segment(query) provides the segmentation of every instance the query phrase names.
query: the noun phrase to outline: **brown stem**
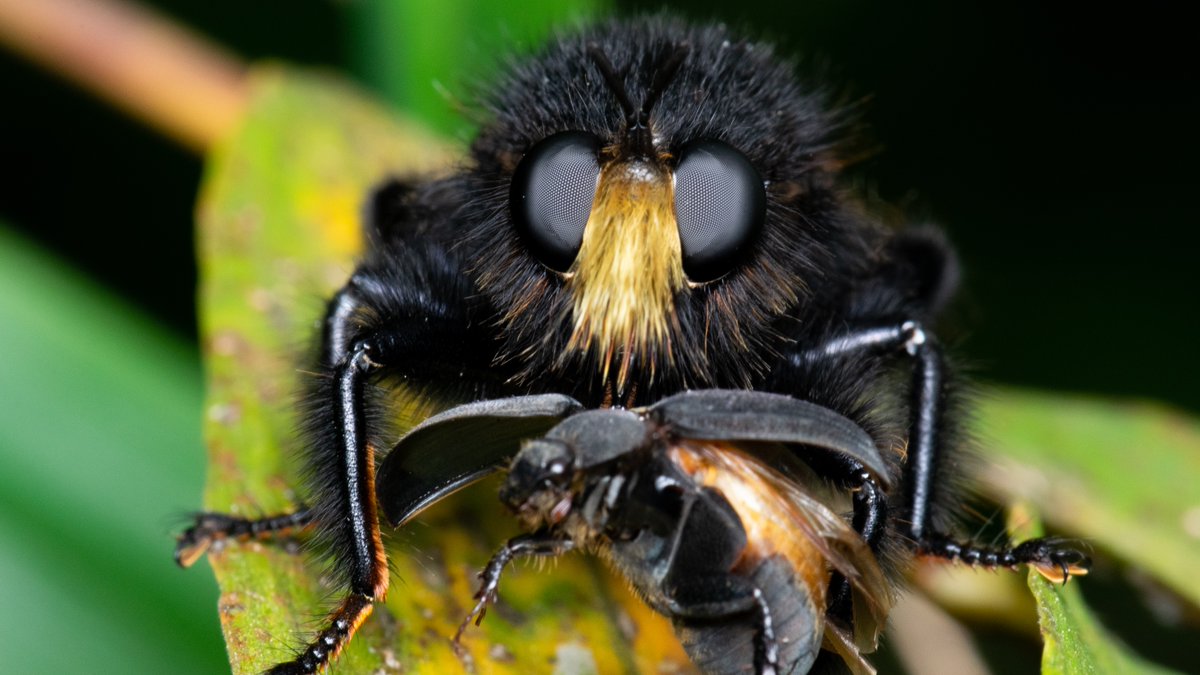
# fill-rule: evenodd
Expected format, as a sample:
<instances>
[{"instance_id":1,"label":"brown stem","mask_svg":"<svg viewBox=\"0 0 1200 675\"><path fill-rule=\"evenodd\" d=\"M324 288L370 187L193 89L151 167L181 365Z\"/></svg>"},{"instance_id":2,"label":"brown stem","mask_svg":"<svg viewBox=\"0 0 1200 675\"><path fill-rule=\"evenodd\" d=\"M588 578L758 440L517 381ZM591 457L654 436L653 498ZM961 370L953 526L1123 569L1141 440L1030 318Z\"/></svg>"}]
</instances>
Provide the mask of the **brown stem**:
<instances>
[{"instance_id":1,"label":"brown stem","mask_svg":"<svg viewBox=\"0 0 1200 675\"><path fill-rule=\"evenodd\" d=\"M185 28L142 7L119 0L0 0L0 40L24 56L78 83L195 151L203 151L230 133L243 114L248 95L244 65L217 46Z\"/></svg>"}]
</instances>

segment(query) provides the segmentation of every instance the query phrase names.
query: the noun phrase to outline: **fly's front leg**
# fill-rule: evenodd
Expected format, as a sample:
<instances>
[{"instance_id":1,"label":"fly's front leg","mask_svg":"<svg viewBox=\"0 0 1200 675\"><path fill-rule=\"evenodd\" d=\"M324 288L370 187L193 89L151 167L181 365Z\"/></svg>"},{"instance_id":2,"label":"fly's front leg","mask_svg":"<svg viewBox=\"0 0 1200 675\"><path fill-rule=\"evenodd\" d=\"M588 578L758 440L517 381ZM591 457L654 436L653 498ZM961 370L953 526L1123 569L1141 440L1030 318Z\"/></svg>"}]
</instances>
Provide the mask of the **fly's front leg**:
<instances>
[{"instance_id":1,"label":"fly's front leg","mask_svg":"<svg viewBox=\"0 0 1200 675\"><path fill-rule=\"evenodd\" d=\"M461 377L478 365L469 359L488 359L485 350L461 351L470 341L464 300L455 296L453 282L432 288L404 286L403 280L384 276L398 273L395 269L375 270L369 267L360 271L330 303L323 330L323 377L318 378L305 422L310 446L310 467L314 517L319 535L334 553L335 569L342 574L348 588L343 600L327 619L326 626L295 660L276 667L275 673L306 673L321 670L347 643L378 602L384 600L389 584L387 557L382 542L375 488L376 448L383 440L370 423L379 415L371 406L368 388L390 376L431 380L448 371Z\"/></svg>"},{"instance_id":2,"label":"fly's front leg","mask_svg":"<svg viewBox=\"0 0 1200 675\"><path fill-rule=\"evenodd\" d=\"M489 336L470 315L472 288L453 256L433 243L396 241L376 250L327 306L315 368L300 419L305 438L311 506L293 515L255 521L204 513L180 539L175 556L182 564L194 561L212 541L225 537L311 526L314 539L333 554L332 568L344 584L344 595L319 632L295 658L272 669L272 673L311 673L323 670L352 637L388 590L388 564L381 536L375 490L376 449L391 442L377 422L386 418L377 384L386 379L412 380L422 386L445 385L439 392L447 397L480 395L498 376L487 371L494 353Z\"/></svg>"},{"instance_id":3,"label":"fly's front leg","mask_svg":"<svg viewBox=\"0 0 1200 675\"><path fill-rule=\"evenodd\" d=\"M242 541L286 536L310 529L316 516L311 508L301 506L294 512L253 519L249 519L221 513L207 512L196 514L193 524L177 537L174 558L179 567L189 568L214 545L229 540ZM353 317L362 308L362 302L352 281L329 301L322 327L321 345L321 363L327 366L340 363L345 359Z\"/></svg>"},{"instance_id":4,"label":"fly's front leg","mask_svg":"<svg viewBox=\"0 0 1200 675\"><path fill-rule=\"evenodd\" d=\"M1084 576L1089 572L1090 558L1067 542L1051 537L1032 539L1015 546L1004 545L992 546L960 541L939 533L933 533L920 543L919 553L948 560L956 560L973 566L996 567L1015 567L1020 564L1027 564L1051 582L1065 584L1072 576Z\"/></svg>"},{"instance_id":5,"label":"fly's front leg","mask_svg":"<svg viewBox=\"0 0 1200 675\"><path fill-rule=\"evenodd\" d=\"M941 448L942 417L945 407L945 375L941 350L917 321L904 321L863 328L833 338L818 347L793 355L791 364L802 369L822 361L864 355L879 357L902 354L914 362L910 391L910 414L907 455L903 476L905 489L908 535L919 550L927 538L934 493L934 479ZM888 505L875 485L864 494L860 488L855 492L855 526L873 550L878 551L879 536L871 537L867 534L871 525L878 533L888 517ZM847 467L853 484L854 467Z\"/></svg>"},{"instance_id":6,"label":"fly's front leg","mask_svg":"<svg viewBox=\"0 0 1200 675\"><path fill-rule=\"evenodd\" d=\"M314 510L301 505L295 512L279 514L255 519L249 519L221 513L207 512L196 514L193 524L177 537L174 558L179 567L189 568L215 544L228 540L245 541L251 539L264 539L286 536L310 529L315 519ZM352 282L336 294L328 304L322 332L321 364L338 364L344 360L349 341L348 332L352 326L352 317L363 305Z\"/></svg>"},{"instance_id":7,"label":"fly's front leg","mask_svg":"<svg viewBox=\"0 0 1200 675\"><path fill-rule=\"evenodd\" d=\"M861 355L884 357L900 353L911 357L927 347L929 339L922 327L914 321L906 321L898 324L873 326L849 332L829 340L818 347L792 355L790 365L801 370L807 370L823 362ZM878 553L892 506L877 479L860 463L845 457L827 456L814 459L814 468L823 475L832 477L852 492L853 508L852 526L872 551ZM847 623L852 621L852 590L850 580L836 571L830 581L828 607L830 615ZM926 422L939 423L940 406L933 416L924 416ZM929 444L926 455L927 465L932 466L931 455L937 448ZM928 501L929 476L925 476L925 496Z\"/></svg>"},{"instance_id":8,"label":"fly's front leg","mask_svg":"<svg viewBox=\"0 0 1200 675\"><path fill-rule=\"evenodd\" d=\"M369 440L364 389L371 378L398 357L395 336L381 330L371 338L357 340L334 369L332 384L333 435L339 442L339 456L324 458L335 468L319 485L319 505L325 509L317 515L335 546L337 564L348 580L348 591L339 605L326 619L326 625L295 659L276 666L269 671L272 675L294 675L321 671L341 651L372 612L374 603L384 600L389 582L387 557L382 542L375 496L375 446Z\"/></svg>"},{"instance_id":9,"label":"fly's front leg","mask_svg":"<svg viewBox=\"0 0 1200 675\"><path fill-rule=\"evenodd\" d=\"M1019 563L1029 564L1048 576L1062 578L1086 573L1089 562L1086 555L1059 541L1051 539L1036 539L1014 547L986 547L957 541L931 526L931 510L935 500L935 481L944 441L943 417L946 406L946 369L940 347L917 321L904 321L893 324L864 328L830 340L820 347L793 356L794 365L800 366L821 360L861 353L878 355L897 354L907 356L913 363L910 393L910 414L907 455L903 476L908 537L917 553L989 566L1012 566ZM865 492L860 487L855 494L855 527L874 550L878 550L879 536L871 537L872 526L877 532L888 516L888 505L874 485ZM844 597L844 590L835 588L832 597L836 600Z\"/></svg>"},{"instance_id":10,"label":"fly's front leg","mask_svg":"<svg viewBox=\"0 0 1200 675\"><path fill-rule=\"evenodd\" d=\"M280 664L268 672L278 675L319 672L341 651L372 611L374 603L383 600L388 587L387 557L382 543L374 491L375 449L369 438L364 390L368 382L393 355L380 350L378 337L356 341L332 372L330 409L332 427L326 431L336 442L337 454L321 458L321 467L329 473L318 478L316 517L333 547L337 569L345 575L349 587L343 600L327 618L324 629L291 661Z\"/></svg>"}]
</instances>

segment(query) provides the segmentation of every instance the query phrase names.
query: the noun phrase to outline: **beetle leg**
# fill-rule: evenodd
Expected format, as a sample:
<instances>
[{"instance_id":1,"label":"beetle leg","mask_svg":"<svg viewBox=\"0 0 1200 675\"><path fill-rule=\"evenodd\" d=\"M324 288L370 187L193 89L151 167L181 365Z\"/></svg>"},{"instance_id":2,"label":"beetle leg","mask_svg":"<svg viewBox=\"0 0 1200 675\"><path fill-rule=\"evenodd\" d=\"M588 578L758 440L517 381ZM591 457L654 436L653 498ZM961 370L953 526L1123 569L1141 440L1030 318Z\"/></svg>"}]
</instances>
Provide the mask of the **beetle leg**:
<instances>
[{"instance_id":1,"label":"beetle leg","mask_svg":"<svg viewBox=\"0 0 1200 675\"><path fill-rule=\"evenodd\" d=\"M747 578L731 573L683 579L674 584L669 590L664 602L673 619L708 620L721 619L750 612L755 614L755 672L761 675L773 675L779 671L779 644L776 637L773 617L763 591ZM709 649L720 649L718 645L703 647Z\"/></svg>"},{"instance_id":2,"label":"beetle leg","mask_svg":"<svg viewBox=\"0 0 1200 675\"><path fill-rule=\"evenodd\" d=\"M705 622L753 613L755 628L755 672L761 675L775 675L779 670L780 649L776 636L774 619L763 590L752 579L732 571L747 545L744 527L733 508L720 492L711 488L702 488L685 498L678 526L674 533L660 599L673 619ZM688 651L699 649L718 660L713 650L725 649L729 645L693 645Z\"/></svg>"},{"instance_id":3,"label":"beetle leg","mask_svg":"<svg viewBox=\"0 0 1200 675\"><path fill-rule=\"evenodd\" d=\"M286 536L309 527L313 522L311 509L301 508L294 512L256 519L248 519L217 513L201 513L196 515L194 524L178 536L174 557L177 564L184 568L189 567L215 543L228 539L243 541L251 539L262 539Z\"/></svg>"},{"instance_id":4,"label":"beetle leg","mask_svg":"<svg viewBox=\"0 0 1200 675\"><path fill-rule=\"evenodd\" d=\"M560 538L546 533L535 533L514 537L494 554L484 569L478 576L482 583L475 596L477 603L460 625L453 639L454 644L459 643L463 633L470 624L478 625L482 622L488 606L496 601L496 593L504 569L514 558L529 556L557 556L572 550L574 546L572 540Z\"/></svg>"},{"instance_id":5,"label":"beetle leg","mask_svg":"<svg viewBox=\"0 0 1200 675\"><path fill-rule=\"evenodd\" d=\"M761 590L756 587L753 593L754 600L759 612L758 641L756 649L756 672L760 675L775 675L778 671L778 662L779 654L778 643L776 639L771 611Z\"/></svg>"}]
</instances>

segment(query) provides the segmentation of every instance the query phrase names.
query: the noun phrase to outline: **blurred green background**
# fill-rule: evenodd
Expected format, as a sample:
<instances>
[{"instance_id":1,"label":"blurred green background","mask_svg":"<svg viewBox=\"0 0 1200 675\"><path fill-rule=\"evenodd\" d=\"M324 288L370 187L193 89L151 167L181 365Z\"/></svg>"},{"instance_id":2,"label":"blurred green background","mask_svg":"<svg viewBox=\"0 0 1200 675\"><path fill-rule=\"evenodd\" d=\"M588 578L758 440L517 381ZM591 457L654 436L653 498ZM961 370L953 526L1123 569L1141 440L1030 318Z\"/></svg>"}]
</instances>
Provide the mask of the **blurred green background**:
<instances>
[{"instance_id":1,"label":"blurred green background","mask_svg":"<svg viewBox=\"0 0 1200 675\"><path fill-rule=\"evenodd\" d=\"M855 98L870 96L862 117L878 152L854 170L862 189L948 230L965 263L965 292L954 322L961 327L961 351L987 381L1157 399L1200 412L1197 248L1200 96L1188 23L1166 3L1144 2L1107 15L1094 6L1036 3L879 2L793 2L615 3L620 12L666 7L702 19L718 18L775 41L807 69L823 71ZM0 669L9 672L218 672L226 667L216 621L215 586L204 570L180 573L170 563L171 536L185 512L199 504L204 453L200 444L201 384L196 345L191 216L202 160L77 89L0 49L0 155L7 169L0 184L0 599L9 609L0 620ZM249 59L276 58L342 70L456 138L470 137L459 109L503 53L536 44L540 25L602 5L599 0L566 11L553 2L526 3L518 13L475 2L154 0L151 5Z\"/></svg>"}]
</instances>

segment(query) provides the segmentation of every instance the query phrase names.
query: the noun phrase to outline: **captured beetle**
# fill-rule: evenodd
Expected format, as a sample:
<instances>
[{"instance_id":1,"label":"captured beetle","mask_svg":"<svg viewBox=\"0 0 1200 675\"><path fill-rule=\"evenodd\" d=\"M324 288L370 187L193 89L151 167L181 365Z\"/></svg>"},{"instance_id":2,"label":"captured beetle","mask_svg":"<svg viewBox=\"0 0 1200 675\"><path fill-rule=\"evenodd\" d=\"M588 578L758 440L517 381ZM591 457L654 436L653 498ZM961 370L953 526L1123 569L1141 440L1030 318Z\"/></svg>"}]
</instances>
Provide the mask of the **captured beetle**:
<instances>
[{"instance_id":1,"label":"captured beetle","mask_svg":"<svg viewBox=\"0 0 1200 675\"><path fill-rule=\"evenodd\" d=\"M871 651L890 603L890 590L876 558L852 527L816 496L825 484L810 468L835 463L853 464L886 481L888 466L868 434L848 419L828 409L784 395L742 390L702 390L673 395L646 408L586 410L573 398L550 394L484 401L457 407L426 420L401 440L381 465L378 492L381 509L391 523L401 526L426 505L489 471L479 461L492 457L495 469L511 467L500 496L532 533L512 539L493 558L483 573L477 606L462 626L482 619L488 603L494 599L503 567L516 557L558 555L576 547L597 552L619 570L648 604L673 620L687 654L706 673L737 673L754 665L758 672L809 672L823 644L857 672L870 671L859 651ZM859 597L859 643L839 625L826 625L827 591L835 569ZM470 462L450 461L431 467L428 458L455 445L470 447ZM516 439L552 424L547 433L518 447Z\"/></svg>"},{"instance_id":2,"label":"captured beetle","mask_svg":"<svg viewBox=\"0 0 1200 675\"><path fill-rule=\"evenodd\" d=\"M407 450L381 466L376 451L396 441L384 425L388 382L397 380L452 404L533 395L567 396L585 409L638 408L638 420L607 411L586 426L561 411L527 427L505 425L514 440L543 438L522 451L504 495L526 521L574 541L607 537L612 558L651 605L675 619L686 644L697 617L744 613L726 626L742 640L750 625L757 653L716 654L698 640L688 650L714 672L800 666L809 659L776 647L798 644L801 652L883 619L860 612L859 596L880 598L872 567L895 570L906 552L997 567L1026 563L1059 580L1086 572L1086 556L1052 540L990 546L956 540L948 530L961 507L955 487L962 440L959 387L930 326L956 286L955 258L941 236L929 229L889 230L853 199L839 179L848 115L832 107L824 90L801 83L770 47L743 39L722 26L694 26L662 17L611 22L553 41L537 56L512 66L487 102L491 110L462 171L447 178L391 182L372 197L366 227L369 250L347 283L328 303L303 416L311 507L257 521L205 513L179 538L175 559L186 567L216 540L310 528L333 560L346 594L306 649L271 672L314 672L327 666L389 588L379 515L394 520L509 459L461 442L434 447L421 464L426 474L406 485ZM857 427L874 445L812 443L785 435L764 439L793 450L802 463L747 451L755 425L699 419L679 393L706 389L759 391L790 397L798 421L816 435ZM766 494L784 497L782 523L806 522L827 533L772 533L772 551L817 550L824 562L801 583L781 578L797 564L778 565L754 534L758 519L747 511ZM682 567L658 550L636 559L637 541L658 547L668 540L714 556L709 566ZM778 634L799 618L775 616L772 597L808 620L815 605L826 637ZM805 494L824 481L850 501L841 525ZM632 476L678 483L660 494L622 493ZM524 484L523 478L558 466L573 484ZM579 431L568 466L547 453L571 430ZM682 417L722 438L688 436ZM629 467L589 465L604 450ZM637 439L607 438L602 425L635 432ZM709 573L729 583L722 592L704 585ZM557 495L572 498L545 511L543 501ZM694 519L678 510L686 503L702 510Z\"/></svg>"}]
</instances>

